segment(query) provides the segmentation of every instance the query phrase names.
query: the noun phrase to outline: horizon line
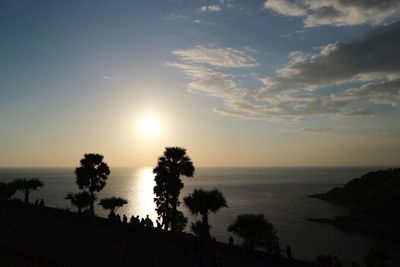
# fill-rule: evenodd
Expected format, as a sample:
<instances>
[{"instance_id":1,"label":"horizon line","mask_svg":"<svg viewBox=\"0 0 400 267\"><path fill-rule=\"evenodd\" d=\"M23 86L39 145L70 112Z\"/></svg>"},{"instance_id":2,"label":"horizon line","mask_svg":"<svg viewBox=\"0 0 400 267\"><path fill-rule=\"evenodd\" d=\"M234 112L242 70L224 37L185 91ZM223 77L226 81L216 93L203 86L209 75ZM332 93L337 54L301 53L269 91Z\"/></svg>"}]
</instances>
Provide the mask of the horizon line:
<instances>
[{"instance_id":1,"label":"horizon line","mask_svg":"<svg viewBox=\"0 0 400 267\"><path fill-rule=\"evenodd\" d=\"M240 166L199 166L194 168L255 168L253 169L260 168L363 168L376 167L383 168L381 167L389 168L393 168L400 167L400 165L389 165L383 165L274 165ZM70 168L74 169L78 166L0 166L0 169L65 169ZM114 168L125 169L131 168L135 169L140 168L153 168L153 166L113 166L115 167L110 167L110 169Z\"/></svg>"}]
</instances>

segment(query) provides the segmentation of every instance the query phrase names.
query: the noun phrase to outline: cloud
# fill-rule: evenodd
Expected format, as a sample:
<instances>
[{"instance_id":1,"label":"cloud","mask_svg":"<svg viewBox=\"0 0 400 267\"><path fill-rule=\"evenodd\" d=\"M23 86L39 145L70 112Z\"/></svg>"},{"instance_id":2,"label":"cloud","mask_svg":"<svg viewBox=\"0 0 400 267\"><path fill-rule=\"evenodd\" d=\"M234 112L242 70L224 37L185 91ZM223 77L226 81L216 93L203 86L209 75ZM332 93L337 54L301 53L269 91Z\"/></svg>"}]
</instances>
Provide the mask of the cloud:
<instances>
[{"instance_id":1,"label":"cloud","mask_svg":"<svg viewBox=\"0 0 400 267\"><path fill-rule=\"evenodd\" d=\"M351 25L357 25L365 23L375 23L380 22L389 16L395 13L398 13L400 9L400 0L394 0L321 0L317 1L313 0L268 0L264 3L264 7L284 16L290 16L303 17L303 20L305 27L314 27L324 25L344 26Z\"/></svg>"},{"instance_id":2,"label":"cloud","mask_svg":"<svg viewBox=\"0 0 400 267\"><path fill-rule=\"evenodd\" d=\"M235 68L242 67L250 67L259 66L255 59L246 54L245 52L231 48L209 48L202 46L197 46L193 49L181 50L177 50L172 53L179 56L186 61L194 63L201 63L217 67Z\"/></svg>"},{"instance_id":3,"label":"cloud","mask_svg":"<svg viewBox=\"0 0 400 267\"><path fill-rule=\"evenodd\" d=\"M256 60L243 51L230 48L209 49L202 46L198 46L192 49L174 51L181 61L167 64L184 72L189 81L188 88L191 92L201 93L220 98L223 104L214 108L214 111L226 115L249 119L278 120L297 119L314 116L333 116L340 118L355 116L364 116L374 114L374 105L386 105L396 108L400 108L400 22L376 28L359 40L347 43L337 42L321 47L318 52L307 54L300 52L292 52L289 56L289 61L286 66L277 70L275 76L262 78L252 75L246 75L247 70L255 70L250 67L259 65ZM241 80L243 76L259 82L259 88L247 88L243 86Z\"/></svg>"},{"instance_id":4,"label":"cloud","mask_svg":"<svg viewBox=\"0 0 400 267\"><path fill-rule=\"evenodd\" d=\"M315 133L322 133L331 132L335 130L335 129L327 127L302 127L304 128L296 127L288 127L290 128L283 129L283 131L287 131L292 132L290 131L298 132Z\"/></svg>"},{"instance_id":5,"label":"cloud","mask_svg":"<svg viewBox=\"0 0 400 267\"><path fill-rule=\"evenodd\" d=\"M248 118L272 120L291 119L305 117L326 115L349 116L354 116L367 115L367 112L362 113L356 108L349 108L348 106L353 101L345 99L336 99L331 96L320 96L315 94L311 94L307 97L298 96L286 94L279 95L278 97L267 99L259 99L256 95L249 93L251 94L247 94L247 102L242 99L235 102L227 102L224 106L213 109L217 112L242 118Z\"/></svg>"},{"instance_id":6,"label":"cloud","mask_svg":"<svg viewBox=\"0 0 400 267\"><path fill-rule=\"evenodd\" d=\"M204 12L220 12L222 10L221 6L214 4L212 5L205 5L199 8L199 11Z\"/></svg>"},{"instance_id":7,"label":"cloud","mask_svg":"<svg viewBox=\"0 0 400 267\"><path fill-rule=\"evenodd\" d=\"M320 133L325 132L329 132L333 130L332 128L324 127L326 128L322 127L308 127L304 128L301 128L300 130L305 132Z\"/></svg>"},{"instance_id":8,"label":"cloud","mask_svg":"<svg viewBox=\"0 0 400 267\"><path fill-rule=\"evenodd\" d=\"M302 90L313 91L327 85L346 83L352 81L364 81L381 79L385 79L396 74L400 73L400 22L380 27L374 30L361 39L348 43L338 43L329 44L321 48L319 52L314 54L306 54L299 52L294 52L289 56L290 62L284 67L278 70L276 77L268 77L262 80L265 85L265 89L260 92L259 97L266 97L281 93L285 91L295 91Z\"/></svg>"},{"instance_id":9,"label":"cloud","mask_svg":"<svg viewBox=\"0 0 400 267\"><path fill-rule=\"evenodd\" d=\"M394 107L400 107L400 77L399 79L384 81L373 83L368 83L358 88L350 89L346 90L342 95L345 97L353 97L368 96L370 102L375 104L379 104L390 105Z\"/></svg>"},{"instance_id":10,"label":"cloud","mask_svg":"<svg viewBox=\"0 0 400 267\"><path fill-rule=\"evenodd\" d=\"M231 8L235 6L233 3L235 1L231 0L219 0L214 4L208 5L204 5L199 8L198 11L201 12L205 13L210 12L219 12L227 8Z\"/></svg>"},{"instance_id":11,"label":"cloud","mask_svg":"<svg viewBox=\"0 0 400 267\"><path fill-rule=\"evenodd\" d=\"M104 79L111 80L113 78L109 76L103 76L102 78Z\"/></svg>"},{"instance_id":12,"label":"cloud","mask_svg":"<svg viewBox=\"0 0 400 267\"><path fill-rule=\"evenodd\" d=\"M169 63L166 65L179 69L184 72L191 81L188 86L189 91L194 92L198 92L221 98L228 102L235 99L240 99L244 97L246 93L246 90L242 88L237 84L232 75L219 72L206 67L195 64L173 63Z\"/></svg>"},{"instance_id":13,"label":"cloud","mask_svg":"<svg viewBox=\"0 0 400 267\"><path fill-rule=\"evenodd\" d=\"M264 7L268 9L270 9L280 14L288 16L304 16L306 15L306 11L307 9L302 2L303 1L288 1L282 0L284 1L274 0L269 0L264 3Z\"/></svg>"}]
</instances>

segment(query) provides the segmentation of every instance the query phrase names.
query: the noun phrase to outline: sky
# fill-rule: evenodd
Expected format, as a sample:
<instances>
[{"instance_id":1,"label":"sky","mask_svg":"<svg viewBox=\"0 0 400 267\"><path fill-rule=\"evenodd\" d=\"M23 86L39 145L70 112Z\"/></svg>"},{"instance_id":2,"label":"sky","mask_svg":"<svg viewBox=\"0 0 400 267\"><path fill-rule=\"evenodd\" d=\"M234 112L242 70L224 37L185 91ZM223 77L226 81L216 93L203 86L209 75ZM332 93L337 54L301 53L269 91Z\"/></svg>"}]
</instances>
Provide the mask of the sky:
<instances>
[{"instance_id":1,"label":"sky","mask_svg":"<svg viewBox=\"0 0 400 267\"><path fill-rule=\"evenodd\" d=\"M197 167L214 166L363 166L400 165L400 0L248 0L184 0L115 0L73 0L69 1L51 0L0 0L0 167L50 167L77 166L84 153L100 153L111 167L133 167L154 166L166 146L183 146Z\"/></svg>"}]
</instances>

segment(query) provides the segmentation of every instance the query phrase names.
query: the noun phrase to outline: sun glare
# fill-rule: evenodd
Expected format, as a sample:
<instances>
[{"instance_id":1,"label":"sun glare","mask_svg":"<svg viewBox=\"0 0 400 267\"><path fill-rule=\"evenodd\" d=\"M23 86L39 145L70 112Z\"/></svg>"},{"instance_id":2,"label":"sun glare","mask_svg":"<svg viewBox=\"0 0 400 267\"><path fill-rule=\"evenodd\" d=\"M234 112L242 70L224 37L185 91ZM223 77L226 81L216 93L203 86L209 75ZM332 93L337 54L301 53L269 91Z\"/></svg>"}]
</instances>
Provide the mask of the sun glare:
<instances>
[{"instance_id":1,"label":"sun glare","mask_svg":"<svg viewBox=\"0 0 400 267\"><path fill-rule=\"evenodd\" d=\"M153 137L157 135L159 133L160 129L160 124L158 120L153 117L144 117L139 123L139 129L141 134L146 137Z\"/></svg>"}]
</instances>

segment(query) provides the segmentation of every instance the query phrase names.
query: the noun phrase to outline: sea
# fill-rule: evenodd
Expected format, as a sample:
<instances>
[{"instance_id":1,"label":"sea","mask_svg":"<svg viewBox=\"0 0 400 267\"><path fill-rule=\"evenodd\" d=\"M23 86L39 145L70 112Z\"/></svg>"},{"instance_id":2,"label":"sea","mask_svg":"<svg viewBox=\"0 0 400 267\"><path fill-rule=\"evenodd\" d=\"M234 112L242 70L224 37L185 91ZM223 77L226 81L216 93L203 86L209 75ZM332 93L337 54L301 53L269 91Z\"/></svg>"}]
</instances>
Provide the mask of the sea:
<instances>
[{"instance_id":1,"label":"sea","mask_svg":"<svg viewBox=\"0 0 400 267\"><path fill-rule=\"evenodd\" d=\"M323 193L336 186L341 186L350 180L371 171L382 169L381 167L272 167L268 168L197 168L193 178L181 177L185 185L180 194L181 199L196 188L211 189L217 188L224 194L229 207L210 215L211 233L218 241L227 242L231 234L227 230L228 225L234 221L237 215L245 213L263 213L269 221L273 223L278 233L282 252L289 245L292 250L293 257L313 262L318 254L328 254L337 256L342 262L344 266L350 266L354 260L363 266L363 258L370 248L386 249L393 259L388 265L392 267L400 266L400 242L384 240L369 234L341 231L330 225L306 221L306 218L329 218L346 214L348 209L317 199L306 197L311 194ZM98 195L98 199L111 196L124 197L129 203L118 210L119 215L146 217L148 215L155 222L157 216L153 199L154 178L151 166L141 168L112 168L106 186ZM10 181L17 178L40 178L44 183L44 187L32 193L30 197L31 202L43 198L47 206L75 210L65 198L69 192L78 192L79 190L75 182L74 168L0 168L0 182ZM180 208L189 219L189 224L197 219L182 204ZM96 204L95 211L97 215L107 217L107 212ZM234 243L240 244L241 239L233 234ZM185 230L190 233L190 226ZM23 198L18 193L16 197Z\"/></svg>"}]
</instances>

